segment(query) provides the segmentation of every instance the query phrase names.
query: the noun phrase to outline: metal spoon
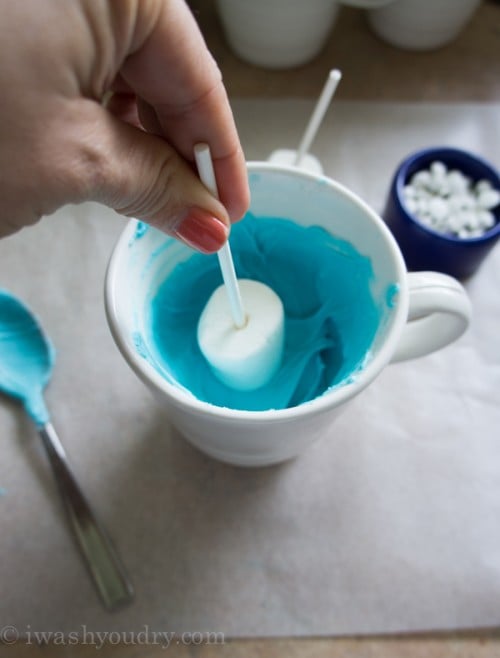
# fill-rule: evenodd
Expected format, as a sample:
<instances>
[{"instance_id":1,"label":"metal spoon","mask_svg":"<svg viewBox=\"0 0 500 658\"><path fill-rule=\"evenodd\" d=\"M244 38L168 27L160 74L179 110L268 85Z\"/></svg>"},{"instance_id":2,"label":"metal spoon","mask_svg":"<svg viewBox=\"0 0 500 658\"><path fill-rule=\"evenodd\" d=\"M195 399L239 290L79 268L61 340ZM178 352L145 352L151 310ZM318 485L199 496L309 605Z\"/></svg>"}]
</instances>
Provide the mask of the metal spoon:
<instances>
[{"instance_id":1,"label":"metal spoon","mask_svg":"<svg viewBox=\"0 0 500 658\"><path fill-rule=\"evenodd\" d=\"M110 610L123 606L133 599L133 588L123 566L103 529L97 521L89 505L79 487L69 465L64 449L52 425L43 397L43 391L51 376L55 353L53 347L29 309L10 293L0 290L0 391L22 402L26 411L34 422L45 447L72 529L103 603Z\"/></svg>"}]
</instances>

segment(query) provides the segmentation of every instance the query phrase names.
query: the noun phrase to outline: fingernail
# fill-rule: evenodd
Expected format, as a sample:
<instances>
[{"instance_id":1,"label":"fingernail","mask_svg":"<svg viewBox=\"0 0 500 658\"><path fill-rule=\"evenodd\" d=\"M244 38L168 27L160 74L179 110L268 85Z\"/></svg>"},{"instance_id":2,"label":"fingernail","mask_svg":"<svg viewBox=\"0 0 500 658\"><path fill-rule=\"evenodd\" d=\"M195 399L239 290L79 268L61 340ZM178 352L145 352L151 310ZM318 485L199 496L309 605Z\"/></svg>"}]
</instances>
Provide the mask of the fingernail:
<instances>
[{"instance_id":1,"label":"fingernail","mask_svg":"<svg viewBox=\"0 0 500 658\"><path fill-rule=\"evenodd\" d=\"M189 246L203 253L212 253L218 251L224 244L228 238L229 230L227 226L221 221L200 208L191 208L183 219L175 228L175 235L183 241Z\"/></svg>"}]
</instances>

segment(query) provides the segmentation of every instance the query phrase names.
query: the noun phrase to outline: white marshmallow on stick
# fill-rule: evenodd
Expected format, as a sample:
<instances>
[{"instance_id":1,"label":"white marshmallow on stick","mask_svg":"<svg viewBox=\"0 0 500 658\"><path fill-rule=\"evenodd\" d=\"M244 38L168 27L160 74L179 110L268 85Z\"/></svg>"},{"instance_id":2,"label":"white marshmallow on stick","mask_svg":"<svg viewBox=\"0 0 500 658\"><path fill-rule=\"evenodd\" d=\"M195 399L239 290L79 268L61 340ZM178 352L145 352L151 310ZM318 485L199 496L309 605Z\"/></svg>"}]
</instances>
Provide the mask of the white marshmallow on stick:
<instances>
[{"instance_id":1,"label":"white marshmallow on stick","mask_svg":"<svg viewBox=\"0 0 500 658\"><path fill-rule=\"evenodd\" d=\"M323 169L319 160L308 152L311 145L315 138L325 114L330 104L342 76L338 69L332 69L329 74L300 142L299 146L297 150L283 149L276 150L269 156L268 160L273 163L286 165L304 169L315 174L323 174Z\"/></svg>"},{"instance_id":2,"label":"white marshmallow on stick","mask_svg":"<svg viewBox=\"0 0 500 658\"><path fill-rule=\"evenodd\" d=\"M228 386L238 390L249 391L265 385L277 371L281 363L284 344L284 311L282 303L277 294L263 283L246 279L237 280L228 240L218 253L224 284L215 290L207 303L198 323L197 336L199 347L215 375ZM218 192L209 147L205 144L197 144L194 151L200 179L211 193L218 198ZM245 306L242 301L240 286L244 294Z\"/></svg>"},{"instance_id":3,"label":"white marshmallow on stick","mask_svg":"<svg viewBox=\"0 0 500 658\"><path fill-rule=\"evenodd\" d=\"M247 314L247 322L243 328L236 329L231 320L227 296L221 286L213 293L200 317L197 336L200 349L210 365L213 372L223 383L234 389L244 391L254 390L268 383L281 364L284 342L284 312L281 300L271 288L257 281L246 279L239 280Z\"/></svg>"}]
</instances>

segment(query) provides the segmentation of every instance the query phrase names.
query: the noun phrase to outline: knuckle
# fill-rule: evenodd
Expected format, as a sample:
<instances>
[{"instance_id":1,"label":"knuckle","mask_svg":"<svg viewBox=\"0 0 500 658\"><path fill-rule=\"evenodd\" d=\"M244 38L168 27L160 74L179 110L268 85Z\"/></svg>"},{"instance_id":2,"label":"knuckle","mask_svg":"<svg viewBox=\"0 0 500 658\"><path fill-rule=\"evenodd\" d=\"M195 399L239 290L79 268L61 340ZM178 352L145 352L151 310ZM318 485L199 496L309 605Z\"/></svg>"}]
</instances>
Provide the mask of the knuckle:
<instances>
[{"instance_id":1,"label":"knuckle","mask_svg":"<svg viewBox=\"0 0 500 658\"><path fill-rule=\"evenodd\" d=\"M139 181L134 187L134 193L131 198L129 190L122 189L118 203L114 205L115 210L121 214L128 216L134 216L145 219L152 219L159 216L172 199L172 191L176 189L174 182L177 166L175 153L163 148L161 154L152 162L150 161L137 168L141 170L138 174ZM124 181L126 187L128 181Z\"/></svg>"}]
</instances>

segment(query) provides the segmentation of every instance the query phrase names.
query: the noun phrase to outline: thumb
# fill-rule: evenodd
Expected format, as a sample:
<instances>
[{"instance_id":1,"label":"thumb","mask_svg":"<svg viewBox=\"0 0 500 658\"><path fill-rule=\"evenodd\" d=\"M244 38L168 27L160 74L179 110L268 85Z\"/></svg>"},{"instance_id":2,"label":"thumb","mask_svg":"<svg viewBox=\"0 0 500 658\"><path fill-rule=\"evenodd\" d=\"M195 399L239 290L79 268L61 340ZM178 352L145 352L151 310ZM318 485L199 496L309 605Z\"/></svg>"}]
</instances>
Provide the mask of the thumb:
<instances>
[{"instance_id":1,"label":"thumb","mask_svg":"<svg viewBox=\"0 0 500 658\"><path fill-rule=\"evenodd\" d=\"M88 198L106 204L122 214L140 219L177 238L203 253L211 253L221 249L229 234L230 220L224 206L212 196L182 157L162 138L145 132L116 118L100 106L95 106L98 116L92 132L98 150L97 158L90 158L98 166L87 189Z\"/></svg>"}]
</instances>

